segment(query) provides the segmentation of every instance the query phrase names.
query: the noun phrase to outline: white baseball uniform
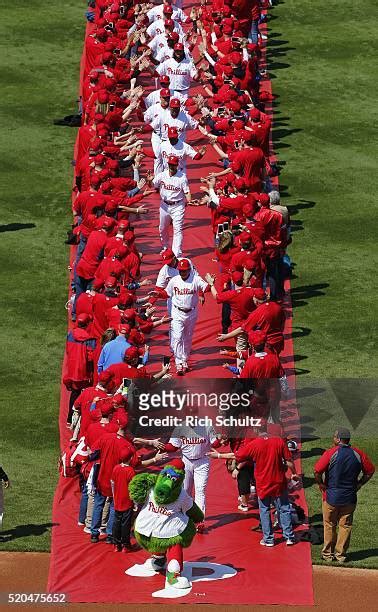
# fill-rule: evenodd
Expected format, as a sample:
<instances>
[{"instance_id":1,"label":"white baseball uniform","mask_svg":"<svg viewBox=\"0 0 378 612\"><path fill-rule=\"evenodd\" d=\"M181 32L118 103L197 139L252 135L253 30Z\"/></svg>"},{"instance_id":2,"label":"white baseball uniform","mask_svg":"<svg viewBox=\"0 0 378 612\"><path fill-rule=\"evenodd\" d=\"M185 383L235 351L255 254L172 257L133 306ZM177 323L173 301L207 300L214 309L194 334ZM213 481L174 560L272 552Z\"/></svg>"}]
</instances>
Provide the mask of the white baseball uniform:
<instances>
[{"instance_id":1,"label":"white baseball uniform","mask_svg":"<svg viewBox=\"0 0 378 612\"><path fill-rule=\"evenodd\" d=\"M152 183L154 187L159 189L161 199L160 210L160 219L159 230L162 247L169 248L169 227L172 221L173 229L173 233L172 250L178 258L182 256L183 226L186 201L186 196L189 192L189 186L186 175L181 171L177 171L176 175L170 176L169 171L167 170L156 175Z\"/></svg>"},{"instance_id":2,"label":"white baseball uniform","mask_svg":"<svg viewBox=\"0 0 378 612\"><path fill-rule=\"evenodd\" d=\"M177 143L173 144L168 140L162 141L158 148L159 160L164 170L168 168L168 157L173 154L179 158L179 170L186 171L186 158L194 159L197 154L196 150L188 144L180 139L179 139Z\"/></svg>"},{"instance_id":3,"label":"white baseball uniform","mask_svg":"<svg viewBox=\"0 0 378 612\"><path fill-rule=\"evenodd\" d=\"M211 450L212 445L217 439L214 429L210 426L204 427L196 426L190 429L186 436L175 437L175 429L169 443L181 450L183 461L185 465L185 478L183 487L191 496L194 485L195 497L195 502L205 515L206 503L205 493L210 469L210 460L205 454Z\"/></svg>"},{"instance_id":4,"label":"white baseball uniform","mask_svg":"<svg viewBox=\"0 0 378 612\"><path fill-rule=\"evenodd\" d=\"M155 103L160 101L160 93L161 89L159 89L151 92L144 100L146 108L147 109ZM171 89L170 90L171 97L177 97L180 101L182 105L185 103L185 98L177 93L174 96L174 91L175 90Z\"/></svg>"},{"instance_id":5,"label":"white baseball uniform","mask_svg":"<svg viewBox=\"0 0 378 612\"><path fill-rule=\"evenodd\" d=\"M134 527L137 532L148 537L152 536L158 538L169 538L181 534L185 529L188 523L189 519L186 513L193 505L193 500L183 487L177 500L168 504L160 505L155 501L153 491L150 492L142 508L135 521Z\"/></svg>"},{"instance_id":6,"label":"white baseball uniform","mask_svg":"<svg viewBox=\"0 0 378 612\"><path fill-rule=\"evenodd\" d=\"M151 23L157 20L165 20L166 18L164 14L164 4L160 4L151 8L147 13L148 18L150 23ZM173 12L170 17L172 20L184 23L189 19L185 14L182 9L172 6Z\"/></svg>"},{"instance_id":7,"label":"white baseball uniform","mask_svg":"<svg viewBox=\"0 0 378 612\"><path fill-rule=\"evenodd\" d=\"M194 329L198 314L198 310L199 294L205 291L208 285L199 275L192 270L188 278L184 281L180 275L173 277L169 282L166 288L166 293L172 300L172 307L171 314L172 318L170 326L170 337L171 347L175 360L176 366L186 366L188 361L191 349Z\"/></svg>"},{"instance_id":8,"label":"white baseball uniform","mask_svg":"<svg viewBox=\"0 0 378 612\"><path fill-rule=\"evenodd\" d=\"M188 96L189 89L192 79L197 77L198 73L193 61L185 57L181 62L177 62L174 58L168 59L155 68L159 75L168 75L170 78L170 87L179 92L186 97Z\"/></svg>"},{"instance_id":9,"label":"white baseball uniform","mask_svg":"<svg viewBox=\"0 0 378 612\"><path fill-rule=\"evenodd\" d=\"M168 137L168 128L173 126L177 128L180 139L185 140L186 129L196 129L198 126L198 121L195 119L185 111L181 109L177 117L173 117L169 109L163 109L159 116L154 117L154 118L150 124L155 133L159 136L160 140L166 140Z\"/></svg>"},{"instance_id":10,"label":"white baseball uniform","mask_svg":"<svg viewBox=\"0 0 378 612\"><path fill-rule=\"evenodd\" d=\"M172 278L180 274L176 267L174 268L165 263L160 270L156 281L155 286L160 288L165 289ZM171 316L171 301L170 297L167 301L167 305L168 315ZM191 264L192 269L196 274L196 270L191 261L189 260Z\"/></svg>"}]
</instances>

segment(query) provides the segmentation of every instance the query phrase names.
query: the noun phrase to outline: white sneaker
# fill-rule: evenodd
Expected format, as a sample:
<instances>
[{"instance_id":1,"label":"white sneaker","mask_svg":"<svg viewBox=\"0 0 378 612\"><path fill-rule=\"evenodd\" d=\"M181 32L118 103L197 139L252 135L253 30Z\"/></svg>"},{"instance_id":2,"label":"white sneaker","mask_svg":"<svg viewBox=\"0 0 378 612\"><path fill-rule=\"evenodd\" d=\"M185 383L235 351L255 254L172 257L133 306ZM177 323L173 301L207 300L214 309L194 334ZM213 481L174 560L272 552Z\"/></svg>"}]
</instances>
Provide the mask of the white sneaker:
<instances>
[{"instance_id":1,"label":"white sneaker","mask_svg":"<svg viewBox=\"0 0 378 612\"><path fill-rule=\"evenodd\" d=\"M295 543L295 540L291 539L287 539L286 541L286 545L289 546L295 545L296 541Z\"/></svg>"},{"instance_id":2,"label":"white sneaker","mask_svg":"<svg viewBox=\"0 0 378 612\"><path fill-rule=\"evenodd\" d=\"M238 510L242 511L243 512L248 512L249 508L248 505L240 503L238 506Z\"/></svg>"},{"instance_id":3,"label":"white sneaker","mask_svg":"<svg viewBox=\"0 0 378 612\"><path fill-rule=\"evenodd\" d=\"M260 539L260 545L268 547L272 547L274 546L274 542L266 542L262 539L261 541Z\"/></svg>"},{"instance_id":4,"label":"white sneaker","mask_svg":"<svg viewBox=\"0 0 378 612\"><path fill-rule=\"evenodd\" d=\"M91 534L91 529L87 527L84 527L83 532L89 534Z\"/></svg>"}]
</instances>

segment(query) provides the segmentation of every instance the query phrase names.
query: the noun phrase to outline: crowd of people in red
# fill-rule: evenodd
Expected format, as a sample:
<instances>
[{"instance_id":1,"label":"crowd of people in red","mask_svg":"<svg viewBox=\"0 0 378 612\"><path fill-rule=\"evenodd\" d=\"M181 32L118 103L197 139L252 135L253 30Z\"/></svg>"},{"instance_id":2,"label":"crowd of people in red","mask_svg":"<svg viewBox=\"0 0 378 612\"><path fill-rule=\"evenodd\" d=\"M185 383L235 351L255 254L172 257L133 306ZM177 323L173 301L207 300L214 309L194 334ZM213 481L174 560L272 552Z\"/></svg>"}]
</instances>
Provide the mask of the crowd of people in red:
<instances>
[{"instance_id":1,"label":"crowd of people in red","mask_svg":"<svg viewBox=\"0 0 378 612\"><path fill-rule=\"evenodd\" d=\"M270 149L271 120L264 107L272 98L263 85L266 76L262 59L264 38L258 30L267 6L258 0L216 0L210 4L203 2L185 13L179 0L163 0L162 4L116 0L94 0L89 7L82 92L82 124L78 133L73 204L74 223L70 242L75 244L72 271L72 297L68 305L72 321L67 339L63 381L70 393L67 420L74 444L64 460L81 464L82 497L78 522L96 543L105 529L109 540L130 550L130 521L123 516L133 508L127 494L127 483L136 467L165 461L168 457L164 441L133 438L127 428L128 418L125 379L148 378L153 386L171 375L183 375L192 367L188 360L199 305L207 295L222 305L220 342L235 339L235 349L220 351L228 357L225 366L236 377L249 379L254 390L252 410L266 420L280 421L280 397L287 384L279 356L284 346L284 281L287 271L286 248L290 241L290 222L287 208L280 204L279 192L273 186L277 170ZM187 206L208 206L219 272L200 277L183 245L184 212ZM142 254L138 247L138 219L148 218L150 198L160 198L160 233L162 267L155 283L144 275ZM149 337L156 327L168 325L176 372L167 361L155 372L148 371ZM219 158L219 167L201 180L202 196L192 199L186 159L200 160L213 146ZM197 150L186 142L188 130L198 130L207 143ZM156 300L168 300L167 314L160 316ZM242 506L248 505L244 483ZM154 170L146 168L153 158ZM145 141L151 136L151 148Z\"/></svg>"}]
</instances>

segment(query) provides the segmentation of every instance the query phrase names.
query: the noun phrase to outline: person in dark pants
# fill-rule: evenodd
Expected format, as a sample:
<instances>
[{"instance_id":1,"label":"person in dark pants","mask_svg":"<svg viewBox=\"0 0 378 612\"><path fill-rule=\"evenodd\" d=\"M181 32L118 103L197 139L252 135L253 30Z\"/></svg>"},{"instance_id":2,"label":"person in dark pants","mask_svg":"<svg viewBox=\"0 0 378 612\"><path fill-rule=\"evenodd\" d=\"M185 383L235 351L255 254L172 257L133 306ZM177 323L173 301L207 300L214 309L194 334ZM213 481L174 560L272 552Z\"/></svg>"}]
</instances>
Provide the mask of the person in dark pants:
<instances>
[{"instance_id":1,"label":"person in dark pants","mask_svg":"<svg viewBox=\"0 0 378 612\"><path fill-rule=\"evenodd\" d=\"M334 560L340 563L346 562L346 554L349 546L353 521L353 515L357 502L357 492L373 476L375 468L368 456L362 451L350 445L351 431L341 426L334 433L334 446L324 452L314 467L314 476L323 496L322 509L323 513L324 543L322 551L322 559L330 562ZM362 477L358 479L362 471Z\"/></svg>"},{"instance_id":2,"label":"person in dark pants","mask_svg":"<svg viewBox=\"0 0 378 612\"><path fill-rule=\"evenodd\" d=\"M130 498L128 488L129 484L136 472L128 463L132 457L132 452L125 451L121 454L120 463L114 467L111 479L111 484L113 493L114 513L114 517L112 533L113 541L117 553L123 550L132 550L130 538L133 510L133 503Z\"/></svg>"},{"instance_id":3,"label":"person in dark pants","mask_svg":"<svg viewBox=\"0 0 378 612\"><path fill-rule=\"evenodd\" d=\"M2 526L4 510L3 491L3 485L5 489L10 486L10 482L8 477L7 475L1 466L0 467L0 528L1 530Z\"/></svg>"}]
</instances>

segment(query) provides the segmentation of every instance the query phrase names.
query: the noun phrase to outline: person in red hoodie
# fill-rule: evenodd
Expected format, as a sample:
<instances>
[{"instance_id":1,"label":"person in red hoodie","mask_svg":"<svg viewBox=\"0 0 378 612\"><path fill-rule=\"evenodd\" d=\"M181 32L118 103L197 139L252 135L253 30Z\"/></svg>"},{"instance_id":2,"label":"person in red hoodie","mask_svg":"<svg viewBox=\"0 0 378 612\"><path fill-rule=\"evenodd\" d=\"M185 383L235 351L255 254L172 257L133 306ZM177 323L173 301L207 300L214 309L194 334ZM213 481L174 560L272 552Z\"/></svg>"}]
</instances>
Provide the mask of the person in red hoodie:
<instances>
[{"instance_id":1,"label":"person in red hoodie","mask_svg":"<svg viewBox=\"0 0 378 612\"><path fill-rule=\"evenodd\" d=\"M67 425L71 426L74 403L79 396L82 390L90 385L93 380L93 353L96 347L96 338L92 328L92 316L84 313L78 316L76 326L67 334L65 357L63 371L63 383L70 392L69 407L67 418Z\"/></svg>"}]
</instances>

